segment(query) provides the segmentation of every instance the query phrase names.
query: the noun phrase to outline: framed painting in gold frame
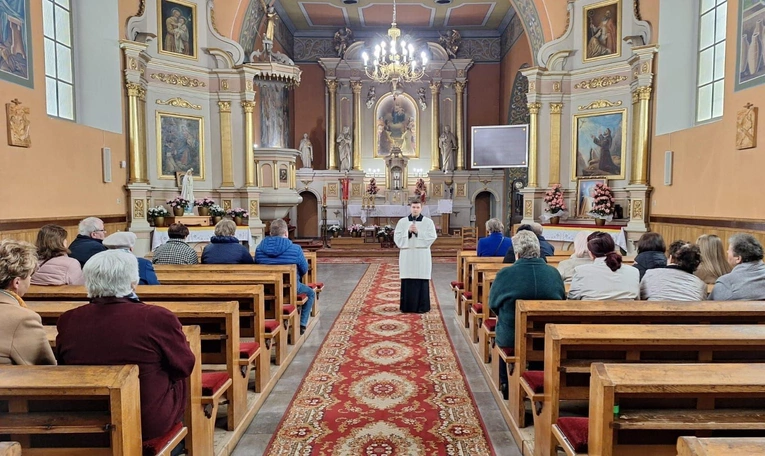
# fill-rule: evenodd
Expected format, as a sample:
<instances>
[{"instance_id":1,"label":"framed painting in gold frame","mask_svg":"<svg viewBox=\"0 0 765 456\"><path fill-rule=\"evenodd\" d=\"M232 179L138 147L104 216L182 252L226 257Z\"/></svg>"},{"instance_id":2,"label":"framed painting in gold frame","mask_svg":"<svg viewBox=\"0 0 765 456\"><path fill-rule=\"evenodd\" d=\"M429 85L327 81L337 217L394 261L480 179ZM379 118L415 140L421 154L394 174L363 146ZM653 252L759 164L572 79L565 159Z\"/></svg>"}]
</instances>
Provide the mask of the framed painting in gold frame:
<instances>
[{"instance_id":1,"label":"framed painting in gold frame","mask_svg":"<svg viewBox=\"0 0 765 456\"><path fill-rule=\"evenodd\" d=\"M178 172L185 172L189 169L193 169L192 175L197 179L205 180L204 129L204 118L200 116L193 116L157 111L155 120L157 141L156 145L157 165L157 174L160 179L166 179L175 180Z\"/></svg>"},{"instance_id":2,"label":"framed painting in gold frame","mask_svg":"<svg viewBox=\"0 0 765 456\"><path fill-rule=\"evenodd\" d=\"M377 158L389 156L394 145L400 148L403 155L412 158L419 158L419 138L418 134L419 120L419 115L416 101L410 95L403 93L395 97L390 92L380 97L375 106L375 121L373 133L374 143L374 157Z\"/></svg>"},{"instance_id":3,"label":"framed painting in gold frame","mask_svg":"<svg viewBox=\"0 0 765 456\"><path fill-rule=\"evenodd\" d=\"M607 186L607 179L597 178L599 179L579 179L577 183L576 216L576 218L592 218L589 214L594 204L594 199L591 193L594 191L596 184L601 183Z\"/></svg>"},{"instance_id":4,"label":"framed painting in gold frame","mask_svg":"<svg viewBox=\"0 0 765 456\"><path fill-rule=\"evenodd\" d=\"M621 0L607 0L602 2L585 6L583 16L584 20L583 27L583 63L621 56L621 33L622 29L621 18L622 7Z\"/></svg>"},{"instance_id":5,"label":"framed painting in gold frame","mask_svg":"<svg viewBox=\"0 0 765 456\"><path fill-rule=\"evenodd\" d=\"M158 30L161 35L158 40L158 49L159 53L187 59L197 59L197 38L196 23L197 15L196 4L183 0L157 0L157 6Z\"/></svg>"},{"instance_id":6,"label":"framed painting in gold frame","mask_svg":"<svg viewBox=\"0 0 765 456\"><path fill-rule=\"evenodd\" d=\"M625 178L627 133L627 109L618 109L600 112L574 115L572 119L572 152L571 157L572 181L582 178L597 177L619 180Z\"/></svg>"}]
</instances>

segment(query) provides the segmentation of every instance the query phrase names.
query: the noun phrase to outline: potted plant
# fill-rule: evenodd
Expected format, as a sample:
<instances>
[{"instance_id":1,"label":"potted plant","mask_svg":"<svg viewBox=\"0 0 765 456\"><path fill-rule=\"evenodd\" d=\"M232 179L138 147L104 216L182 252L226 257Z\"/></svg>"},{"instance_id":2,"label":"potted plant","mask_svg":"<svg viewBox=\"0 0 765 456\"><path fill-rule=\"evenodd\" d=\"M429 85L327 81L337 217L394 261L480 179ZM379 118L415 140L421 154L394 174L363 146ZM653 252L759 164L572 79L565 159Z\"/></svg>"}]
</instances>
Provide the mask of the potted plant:
<instances>
[{"instance_id":1,"label":"potted plant","mask_svg":"<svg viewBox=\"0 0 765 456\"><path fill-rule=\"evenodd\" d=\"M378 228L377 235L379 240L381 241L392 240L394 231L394 228L390 225L385 225L385 226Z\"/></svg>"},{"instance_id":2,"label":"potted plant","mask_svg":"<svg viewBox=\"0 0 765 456\"><path fill-rule=\"evenodd\" d=\"M547 210L544 218L549 217L550 225L559 225L560 217L568 214L566 212L567 208L563 198L564 195L563 190L560 184L554 184L545 194L544 201L547 205Z\"/></svg>"},{"instance_id":3,"label":"potted plant","mask_svg":"<svg viewBox=\"0 0 765 456\"><path fill-rule=\"evenodd\" d=\"M349 227L349 233L350 231L352 237L361 237L361 234L365 228L364 225L358 224L354 224Z\"/></svg>"},{"instance_id":4,"label":"potted plant","mask_svg":"<svg viewBox=\"0 0 765 456\"><path fill-rule=\"evenodd\" d=\"M216 204L210 206L209 211L211 218L212 216L212 222L214 226L221 221L222 217L226 215L225 210L220 206Z\"/></svg>"},{"instance_id":5,"label":"potted plant","mask_svg":"<svg viewBox=\"0 0 765 456\"><path fill-rule=\"evenodd\" d=\"M147 211L149 219L153 220L154 226L159 227L164 226L164 218L169 216L169 212L165 207L161 206L151 208Z\"/></svg>"},{"instance_id":6,"label":"potted plant","mask_svg":"<svg viewBox=\"0 0 765 456\"><path fill-rule=\"evenodd\" d=\"M210 216L210 208L215 205L215 201L213 199L206 197L202 199L196 199L193 204L198 207L198 211L200 216Z\"/></svg>"},{"instance_id":7,"label":"potted plant","mask_svg":"<svg viewBox=\"0 0 765 456\"><path fill-rule=\"evenodd\" d=\"M165 201L173 210L174 216L178 217L182 216L187 208L190 207L191 203L189 200L187 200L180 196L178 196L170 200Z\"/></svg>"},{"instance_id":8,"label":"potted plant","mask_svg":"<svg viewBox=\"0 0 765 456\"><path fill-rule=\"evenodd\" d=\"M249 218L249 214L245 209L241 208L236 208L228 211L227 215L233 218L237 226L241 226L246 225L243 219Z\"/></svg>"},{"instance_id":9,"label":"potted plant","mask_svg":"<svg viewBox=\"0 0 765 456\"><path fill-rule=\"evenodd\" d=\"M333 225L332 225L327 229L330 234L334 237L338 237L340 230L341 232L341 228L339 225L335 224Z\"/></svg>"},{"instance_id":10,"label":"potted plant","mask_svg":"<svg viewBox=\"0 0 765 456\"><path fill-rule=\"evenodd\" d=\"M606 185L602 183L597 183L594 188L592 210L587 214L595 218L596 225L601 226L605 225L606 221L612 220L614 213L614 201L613 191Z\"/></svg>"}]
</instances>

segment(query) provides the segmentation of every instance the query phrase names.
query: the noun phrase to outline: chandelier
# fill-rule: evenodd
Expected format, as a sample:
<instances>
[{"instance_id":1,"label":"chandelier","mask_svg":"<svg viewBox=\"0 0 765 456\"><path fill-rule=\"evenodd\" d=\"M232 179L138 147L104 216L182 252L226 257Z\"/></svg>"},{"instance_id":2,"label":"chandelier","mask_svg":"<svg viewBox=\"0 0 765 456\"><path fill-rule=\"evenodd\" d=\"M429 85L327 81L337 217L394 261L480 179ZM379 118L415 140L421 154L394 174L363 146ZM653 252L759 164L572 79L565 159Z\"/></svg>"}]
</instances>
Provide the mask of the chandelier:
<instances>
[{"instance_id":1,"label":"chandelier","mask_svg":"<svg viewBox=\"0 0 765 456\"><path fill-rule=\"evenodd\" d=\"M427 61L427 56L425 52L421 52L419 63L414 54L414 48L412 44L399 39L402 32L396 26L396 1L393 1L393 14L391 26L388 32L388 36L375 45L374 52L374 59L369 66L369 56L366 51L362 55L366 75L372 80L379 83L390 83L395 94L399 83L419 81L425 73Z\"/></svg>"}]
</instances>

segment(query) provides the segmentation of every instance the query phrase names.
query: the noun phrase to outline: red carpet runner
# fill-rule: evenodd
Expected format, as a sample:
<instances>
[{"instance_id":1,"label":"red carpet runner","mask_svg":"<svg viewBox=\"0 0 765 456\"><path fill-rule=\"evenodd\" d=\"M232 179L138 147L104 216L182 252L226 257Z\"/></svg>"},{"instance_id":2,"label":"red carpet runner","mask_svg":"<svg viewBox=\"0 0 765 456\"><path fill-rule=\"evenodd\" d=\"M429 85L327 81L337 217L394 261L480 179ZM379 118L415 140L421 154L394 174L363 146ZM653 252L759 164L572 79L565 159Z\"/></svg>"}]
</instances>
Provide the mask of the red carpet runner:
<instances>
[{"instance_id":1,"label":"red carpet runner","mask_svg":"<svg viewBox=\"0 0 765 456\"><path fill-rule=\"evenodd\" d=\"M494 453L448 336L434 292L431 286L432 312L423 315L399 313L399 281L397 264L372 263L349 299L326 338L267 450L267 455L395 455L400 456L467 455L486 456Z\"/></svg>"}]
</instances>

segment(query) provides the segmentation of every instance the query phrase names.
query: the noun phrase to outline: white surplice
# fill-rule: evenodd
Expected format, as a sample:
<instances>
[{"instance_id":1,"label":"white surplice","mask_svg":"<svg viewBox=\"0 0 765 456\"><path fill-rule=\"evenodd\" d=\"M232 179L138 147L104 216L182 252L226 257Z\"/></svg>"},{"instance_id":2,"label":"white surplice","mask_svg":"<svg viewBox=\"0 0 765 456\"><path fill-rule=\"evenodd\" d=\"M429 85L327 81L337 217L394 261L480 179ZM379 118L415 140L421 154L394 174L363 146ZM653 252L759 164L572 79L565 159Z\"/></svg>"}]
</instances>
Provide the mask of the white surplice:
<instances>
[{"instance_id":1,"label":"white surplice","mask_svg":"<svg viewBox=\"0 0 765 456\"><path fill-rule=\"evenodd\" d=\"M437 238L436 227L430 218L420 215L416 221L411 220L411 215L398 220L394 235L394 240L400 251L399 261L400 279L420 279L431 280L432 263L430 247ZM418 232L409 236L409 227L412 223L416 224Z\"/></svg>"}]
</instances>

